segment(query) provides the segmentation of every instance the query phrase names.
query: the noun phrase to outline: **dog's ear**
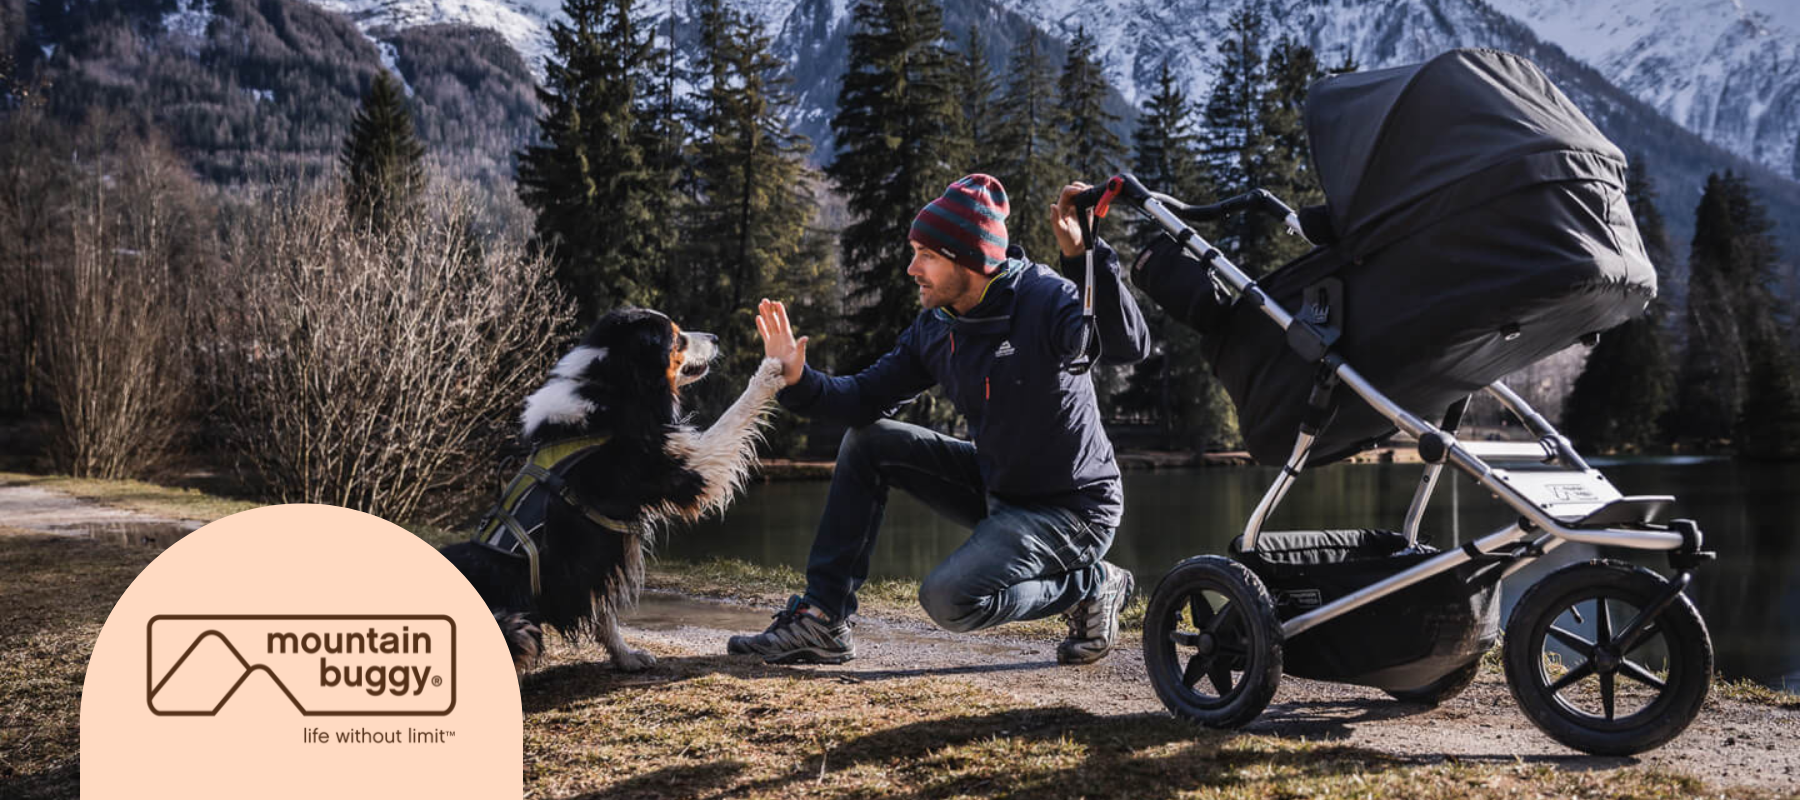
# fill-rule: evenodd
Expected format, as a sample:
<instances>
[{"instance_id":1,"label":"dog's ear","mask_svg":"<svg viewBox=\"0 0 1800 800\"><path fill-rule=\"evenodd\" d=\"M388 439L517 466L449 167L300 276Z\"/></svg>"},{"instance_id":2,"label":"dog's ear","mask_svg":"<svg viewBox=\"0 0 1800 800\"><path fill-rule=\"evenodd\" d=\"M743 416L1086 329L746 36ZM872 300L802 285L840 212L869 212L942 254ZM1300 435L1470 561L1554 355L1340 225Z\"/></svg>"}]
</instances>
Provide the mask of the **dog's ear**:
<instances>
[{"instance_id":1,"label":"dog's ear","mask_svg":"<svg viewBox=\"0 0 1800 800\"><path fill-rule=\"evenodd\" d=\"M675 342L674 326L668 317L654 311L627 308L609 312L592 327L578 348L557 365L556 375L576 382L576 392L595 407L586 424L586 432L638 437L662 437L664 428L674 421L675 408L668 378L670 352Z\"/></svg>"}]
</instances>

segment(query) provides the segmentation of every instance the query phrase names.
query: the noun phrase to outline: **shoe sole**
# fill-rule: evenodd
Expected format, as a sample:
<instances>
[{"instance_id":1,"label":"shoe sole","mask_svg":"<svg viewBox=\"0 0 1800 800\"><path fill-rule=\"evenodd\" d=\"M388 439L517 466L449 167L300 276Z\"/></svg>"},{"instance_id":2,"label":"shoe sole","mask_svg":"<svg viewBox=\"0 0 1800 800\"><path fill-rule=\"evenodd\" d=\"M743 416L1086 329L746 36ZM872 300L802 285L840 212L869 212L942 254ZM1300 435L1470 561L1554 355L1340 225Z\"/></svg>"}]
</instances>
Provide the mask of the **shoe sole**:
<instances>
[{"instance_id":1,"label":"shoe sole","mask_svg":"<svg viewBox=\"0 0 1800 800\"><path fill-rule=\"evenodd\" d=\"M728 642L727 653L731 655L754 655L762 658L765 663L785 665L792 664L841 664L856 658L854 649L844 652L807 648L773 654L760 653L746 647L739 646L734 642Z\"/></svg>"},{"instance_id":2,"label":"shoe sole","mask_svg":"<svg viewBox=\"0 0 1800 800\"><path fill-rule=\"evenodd\" d=\"M779 654L764 656L764 663L775 665L811 664L837 665L855 659L855 652L834 652L808 648Z\"/></svg>"}]
</instances>

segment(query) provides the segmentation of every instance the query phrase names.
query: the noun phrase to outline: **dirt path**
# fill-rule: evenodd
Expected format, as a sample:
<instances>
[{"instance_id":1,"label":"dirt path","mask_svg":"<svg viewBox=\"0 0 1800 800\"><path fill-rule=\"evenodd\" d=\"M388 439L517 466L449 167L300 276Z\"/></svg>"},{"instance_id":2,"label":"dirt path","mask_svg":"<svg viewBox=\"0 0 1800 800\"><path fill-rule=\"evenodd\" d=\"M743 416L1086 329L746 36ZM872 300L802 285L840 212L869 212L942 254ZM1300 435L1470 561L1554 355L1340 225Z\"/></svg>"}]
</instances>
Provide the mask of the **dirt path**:
<instances>
[{"instance_id":1,"label":"dirt path","mask_svg":"<svg viewBox=\"0 0 1800 800\"><path fill-rule=\"evenodd\" d=\"M1744 785L1800 792L1800 712L1712 698L1699 718L1671 744L1635 758L1590 757L1568 749L1543 735L1519 711L1500 675L1486 673L1467 692L1435 709L1400 703L1376 690L1284 677L1274 703L1247 729L1252 732L1333 742L1385 753L1406 761L1543 761L1574 770L1604 769L1639 764L1665 767L1693 775L1716 785ZM857 621L858 659L838 667L794 667L827 672L845 680L871 681L931 674L962 679L1031 704L1076 706L1097 715L1163 714L1135 645L1087 667L1063 667L1054 663L1054 641L948 634L912 621L874 618ZM769 611L738 604L650 592L628 625L627 639L702 654L722 653L725 636L766 627Z\"/></svg>"}]
</instances>

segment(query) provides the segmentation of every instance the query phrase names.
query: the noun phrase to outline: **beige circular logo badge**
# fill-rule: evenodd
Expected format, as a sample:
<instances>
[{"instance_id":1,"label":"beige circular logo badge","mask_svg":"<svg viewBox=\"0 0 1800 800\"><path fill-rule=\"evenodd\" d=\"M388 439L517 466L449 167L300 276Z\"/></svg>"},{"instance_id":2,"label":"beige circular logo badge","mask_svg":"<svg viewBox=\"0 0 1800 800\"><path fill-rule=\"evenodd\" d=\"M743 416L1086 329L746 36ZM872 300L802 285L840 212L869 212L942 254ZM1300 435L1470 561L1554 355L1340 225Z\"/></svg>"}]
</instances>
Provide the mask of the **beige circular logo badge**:
<instances>
[{"instance_id":1,"label":"beige circular logo badge","mask_svg":"<svg viewBox=\"0 0 1800 800\"><path fill-rule=\"evenodd\" d=\"M92 652L82 694L80 738L81 790L83 798L391 798L398 797L499 798L523 795L521 698L508 651L493 617L472 587L435 549L396 525L362 512L322 505L281 505L242 512L209 524L173 545L142 571L114 607Z\"/></svg>"}]
</instances>

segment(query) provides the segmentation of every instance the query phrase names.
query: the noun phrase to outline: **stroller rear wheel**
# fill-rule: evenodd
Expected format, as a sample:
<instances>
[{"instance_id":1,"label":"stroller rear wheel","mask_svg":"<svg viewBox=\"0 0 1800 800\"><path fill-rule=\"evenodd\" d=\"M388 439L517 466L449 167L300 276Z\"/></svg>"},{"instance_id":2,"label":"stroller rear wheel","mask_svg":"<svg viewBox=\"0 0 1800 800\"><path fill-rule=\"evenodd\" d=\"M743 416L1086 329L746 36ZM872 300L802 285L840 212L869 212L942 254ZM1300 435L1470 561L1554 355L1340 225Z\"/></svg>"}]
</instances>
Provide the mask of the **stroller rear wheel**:
<instances>
[{"instance_id":1,"label":"stroller rear wheel","mask_svg":"<svg viewBox=\"0 0 1800 800\"><path fill-rule=\"evenodd\" d=\"M1593 561L1562 568L1526 591L1514 609L1505 631L1504 664L1509 687L1525 714L1549 736L1577 750L1600 755L1633 755L1659 746L1679 734L1699 712L1710 687L1714 654L1704 622L1685 595L1677 594L1659 612L1652 609L1675 588L1655 572L1618 561Z\"/></svg>"},{"instance_id":2,"label":"stroller rear wheel","mask_svg":"<svg viewBox=\"0 0 1800 800\"><path fill-rule=\"evenodd\" d=\"M1144 649L1150 681L1167 708L1177 716L1214 728L1236 727L1250 722L1268 706L1281 678L1283 635L1273 602L1260 579L1244 565L1221 556L1199 556L1183 561L1160 581L1152 595L1145 617Z\"/></svg>"}]
</instances>

